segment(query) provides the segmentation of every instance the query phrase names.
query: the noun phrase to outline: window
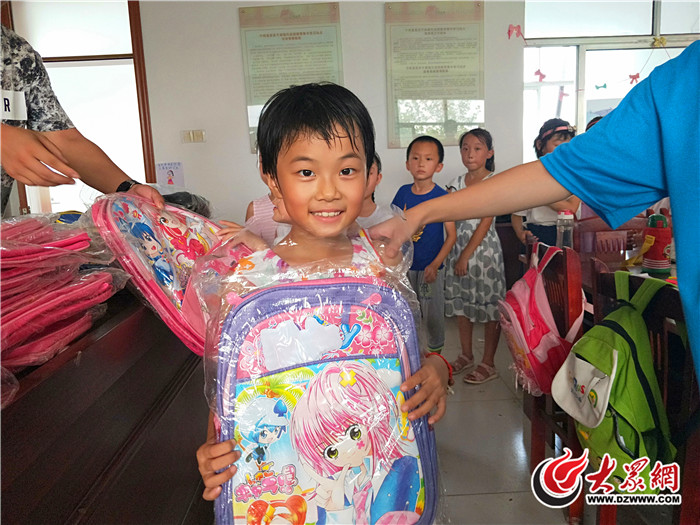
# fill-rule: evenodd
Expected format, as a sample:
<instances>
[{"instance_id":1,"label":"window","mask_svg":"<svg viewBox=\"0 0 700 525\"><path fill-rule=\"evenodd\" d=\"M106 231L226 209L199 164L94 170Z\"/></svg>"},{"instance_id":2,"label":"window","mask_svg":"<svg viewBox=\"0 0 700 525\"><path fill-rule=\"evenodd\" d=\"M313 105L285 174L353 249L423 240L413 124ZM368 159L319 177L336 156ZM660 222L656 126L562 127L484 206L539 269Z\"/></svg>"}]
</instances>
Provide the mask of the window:
<instances>
[{"instance_id":1,"label":"window","mask_svg":"<svg viewBox=\"0 0 700 525\"><path fill-rule=\"evenodd\" d=\"M525 35L528 45L524 50L524 89L523 162L534 160L535 154L532 144L541 126L546 120L556 117L566 120L583 132L587 123L595 116L603 116L613 110L635 84L647 77L655 67L679 55L685 47L699 37L700 2L635 0L622 2L526 0L525 19Z\"/></svg>"},{"instance_id":2,"label":"window","mask_svg":"<svg viewBox=\"0 0 700 525\"><path fill-rule=\"evenodd\" d=\"M152 159L145 159L139 100L139 85L135 63L141 56L133 51L129 6L126 1L106 2L13 2L12 14L15 31L26 39L43 58L54 90L59 100L76 127L83 135L96 144L124 171L136 180L146 182L147 165L152 164ZM32 212L51 212L70 210L84 211L100 193L78 181L75 185L46 188L27 188L27 200ZM140 95L145 99L145 81ZM145 134L150 142L150 130Z\"/></svg>"}]
</instances>

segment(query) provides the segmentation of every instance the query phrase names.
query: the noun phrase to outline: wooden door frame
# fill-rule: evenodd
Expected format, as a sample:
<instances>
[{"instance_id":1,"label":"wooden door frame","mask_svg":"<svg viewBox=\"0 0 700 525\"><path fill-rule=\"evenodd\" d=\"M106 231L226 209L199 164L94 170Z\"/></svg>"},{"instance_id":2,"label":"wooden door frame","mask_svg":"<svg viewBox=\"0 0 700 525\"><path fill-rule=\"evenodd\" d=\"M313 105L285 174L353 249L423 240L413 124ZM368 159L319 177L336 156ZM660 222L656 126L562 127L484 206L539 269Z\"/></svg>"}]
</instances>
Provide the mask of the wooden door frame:
<instances>
[{"instance_id":1,"label":"wooden door frame","mask_svg":"<svg viewBox=\"0 0 700 525\"><path fill-rule=\"evenodd\" d=\"M148 183L156 183L156 177L152 131L146 73L140 13L140 2L131 0L127 2L129 17L132 48L132 55L114 56L98 55L84 58L70 57L74 59L81 59L98 60L108 58L132 58L134 66L138 108L139 112L145 176ZM12 10L12 2L4 0L0 4L0 12L2 24L9 28L14 29ZM25 185L16 181L19 199L20 213L25 214L31 212L28 205ZM44 60L48 62L61 61L68 57L55 57Z\"/></svg>"}]
</instances>

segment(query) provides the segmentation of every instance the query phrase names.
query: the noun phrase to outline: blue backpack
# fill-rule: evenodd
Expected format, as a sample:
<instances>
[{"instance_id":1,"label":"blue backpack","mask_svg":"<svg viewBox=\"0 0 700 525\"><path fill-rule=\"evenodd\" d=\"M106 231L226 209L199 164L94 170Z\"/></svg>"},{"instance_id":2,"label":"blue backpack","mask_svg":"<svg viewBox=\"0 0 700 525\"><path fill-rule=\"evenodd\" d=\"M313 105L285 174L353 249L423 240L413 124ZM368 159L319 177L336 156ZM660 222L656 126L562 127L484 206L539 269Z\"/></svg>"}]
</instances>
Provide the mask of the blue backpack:
<instances>
[{"instance_id":1,"label":"blue backpack","mask_svg":"<svg viewBox=\"0 0 700 525\"><path fill-rule=\"evenodd\" d=\"M435 439L425 417L411 423L398 407L412 394L399 391L400 384L421 366L413 315L405 297L379 279L342 277L281 284L248 293L226 316L219 339L217 378L217 412L221 441L235 438L243 451L235 476L224 485L216 506L217 523L267 523L277 515L295 524L368 523L432 523L437 505L437 469Z\"/></svg>"}]
</instances>

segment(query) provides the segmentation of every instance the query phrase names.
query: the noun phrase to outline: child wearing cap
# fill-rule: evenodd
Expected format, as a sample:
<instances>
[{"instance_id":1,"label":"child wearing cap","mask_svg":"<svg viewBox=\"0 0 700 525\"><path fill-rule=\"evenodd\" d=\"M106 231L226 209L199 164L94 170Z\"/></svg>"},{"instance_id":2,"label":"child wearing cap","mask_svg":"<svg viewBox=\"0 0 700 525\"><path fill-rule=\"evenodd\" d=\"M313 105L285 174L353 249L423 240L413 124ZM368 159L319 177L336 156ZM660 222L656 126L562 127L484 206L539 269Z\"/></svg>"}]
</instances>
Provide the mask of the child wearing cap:
<instances>
[{"instance_id":1,"label":"child wearing cap","mask_svg":"<svg viewBox=\"0 0 700 525\"><path fill-rule=\"evenodd\" d=\"M581 200L573 195L567 199L546 206L542 206L519 212L511 215L511 223L514 230L519 239L523 244L527 243L528 232L540 241L553 247L556 243L556 224L558 211L569 210L574 212L578 219ZM568 142L575 136L575 129L566 121L556 117L545 122L539 131L538 135L533 144L538 159L553 151L561 144ZM523 217L526 217L526 225L523 224Z\"/></svg>"}]
</instances>

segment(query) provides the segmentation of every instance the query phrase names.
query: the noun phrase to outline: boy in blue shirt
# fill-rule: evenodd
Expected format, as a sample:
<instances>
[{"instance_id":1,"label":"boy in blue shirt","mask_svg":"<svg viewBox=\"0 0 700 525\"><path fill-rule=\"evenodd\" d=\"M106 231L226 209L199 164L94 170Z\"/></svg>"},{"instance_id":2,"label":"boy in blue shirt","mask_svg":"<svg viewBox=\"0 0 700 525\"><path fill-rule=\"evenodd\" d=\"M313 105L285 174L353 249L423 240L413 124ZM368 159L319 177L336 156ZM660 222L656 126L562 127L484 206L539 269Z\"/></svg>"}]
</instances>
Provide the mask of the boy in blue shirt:
<instances>
[{"instance_id":1,"label":"boy in blue shirt","mask_svg":"<svg viewBox=\"0 0 700 525\"><path fill-rule=\"evenodd\" d=\"M419 299L422 316L427 326L427 344L430 352L441 352L444 346L445 319L444 312L444 268L443 263L456 241L456 230L454 222L427 224L413 236L414 255L412 265L408 273L408 277ZM406 184L397 191L392 203L404 211L425 201L448 194L445 190L433 182L434 174L440 172L443 166L444 148L439 140L430 136L420 136L413 140L407 148L406 167L413 177L413 184Z\"/></svg>"}]
</instances>

